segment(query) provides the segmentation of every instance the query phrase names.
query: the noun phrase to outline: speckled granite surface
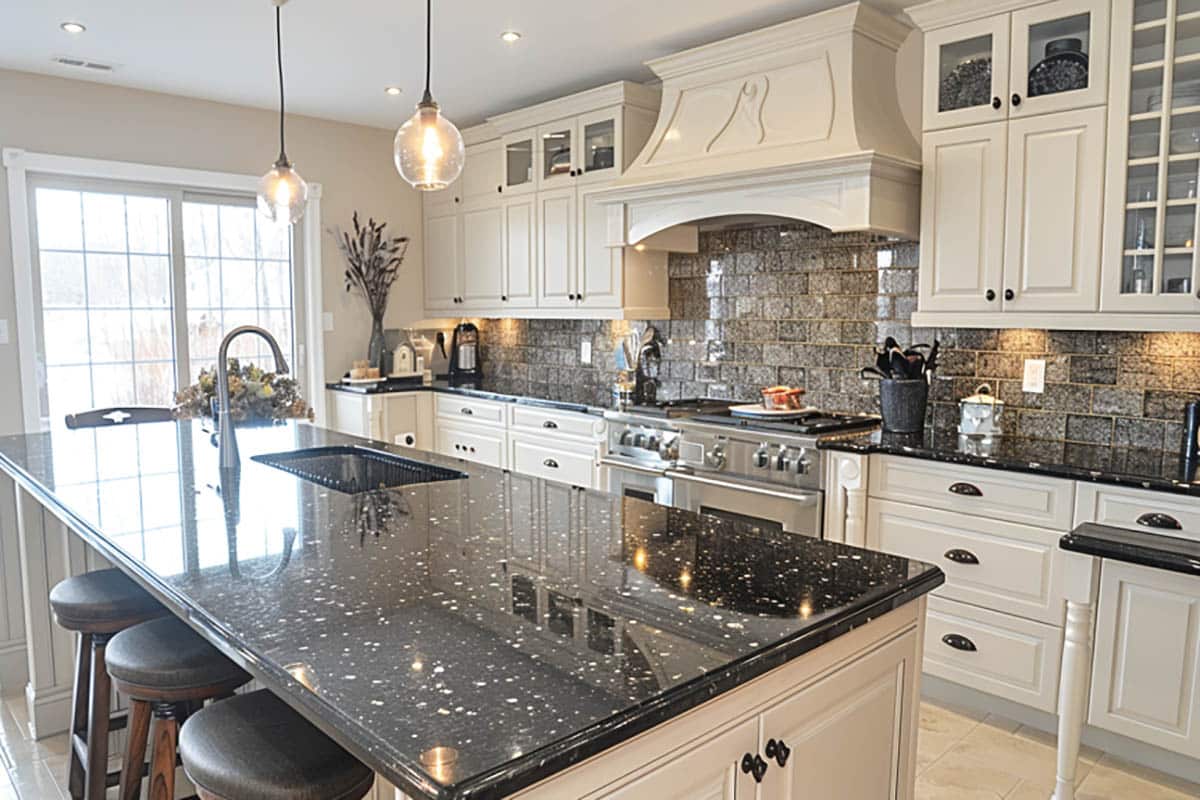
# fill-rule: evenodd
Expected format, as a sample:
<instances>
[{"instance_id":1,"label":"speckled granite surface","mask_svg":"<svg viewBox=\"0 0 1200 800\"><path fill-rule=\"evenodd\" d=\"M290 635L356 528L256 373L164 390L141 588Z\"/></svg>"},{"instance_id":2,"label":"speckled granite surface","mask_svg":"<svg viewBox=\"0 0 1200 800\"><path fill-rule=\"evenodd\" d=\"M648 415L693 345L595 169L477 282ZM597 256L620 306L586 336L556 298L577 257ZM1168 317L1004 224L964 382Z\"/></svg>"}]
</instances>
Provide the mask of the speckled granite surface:
<instances>
[{"instance_id":1,"label":"speckled granite surface","mask_svg":"<svg viewBox=\"0 0 1200 800\"><path fill-rule=\"evenodd\" d=\"M64 517L89 541L267 685L376 770L417 798L502 797L702 703L941 585L942 571L920 562L801 537L767 535L741 524L521 476L430 454L400 451L466 474L463 478L354 495L326 489L249 459L254 455L358 440L302 424L240 430L241 470L221 476L208 434L196 423L162 423L0 439L0 466ZM423 766L420 755L435 747L452 747L458 756L449 764Z\"/></svg>"}]
</instances>

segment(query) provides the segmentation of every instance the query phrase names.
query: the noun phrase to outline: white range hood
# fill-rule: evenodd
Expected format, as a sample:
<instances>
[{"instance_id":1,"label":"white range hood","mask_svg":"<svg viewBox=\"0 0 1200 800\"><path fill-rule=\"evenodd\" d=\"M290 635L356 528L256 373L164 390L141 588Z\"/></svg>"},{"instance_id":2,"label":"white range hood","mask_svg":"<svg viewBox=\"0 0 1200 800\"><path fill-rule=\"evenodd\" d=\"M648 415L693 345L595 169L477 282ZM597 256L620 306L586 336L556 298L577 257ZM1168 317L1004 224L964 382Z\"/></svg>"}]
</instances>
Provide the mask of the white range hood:
<instances>
[{"instance_id":1,"label":"white range hood","mask_svg":"<svg viewBox=\"0 0 1200 800\"><path fill-rule=\"evenodd\" d=\"M855 3L648 62L662 81L662 103L656 127L638 158L600 200L609 205L609 245L631 245L679 224L728 215L770 215L808 221L838 231L868 231L916 239L918 232L920 197L920 149L901 116L896 87L896 52L911 28L869 6Z\"/></svg>"}]
</instances>

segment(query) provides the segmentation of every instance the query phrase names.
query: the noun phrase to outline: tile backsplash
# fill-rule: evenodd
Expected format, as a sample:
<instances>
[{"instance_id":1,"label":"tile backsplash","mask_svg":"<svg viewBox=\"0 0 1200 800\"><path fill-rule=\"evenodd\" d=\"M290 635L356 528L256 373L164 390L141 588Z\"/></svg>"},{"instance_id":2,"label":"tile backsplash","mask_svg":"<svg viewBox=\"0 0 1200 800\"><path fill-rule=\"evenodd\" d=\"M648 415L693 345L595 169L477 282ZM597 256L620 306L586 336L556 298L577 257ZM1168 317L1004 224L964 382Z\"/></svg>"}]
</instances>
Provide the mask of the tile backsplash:
<instances>
[{"instance_id":1,"label":"tile backsplash","mask_svg":"<svg viewBox=\"0 0 1200 800\"><path fill-rule=\"evenodd\" d=\"M664 339L660 396L756 397L760 387L780 383L807 387L809 403L833 411L878 411L878 387L858 375L859 368L873 363L873 346L890 334L901 342L941 340L940 366L930 397L930 424L951 430L958 422L957 400L986 382L1006 401L1007 431L1033 437L1092 443L1176 449L1182 437L1183 404L1200 394L1200 334L1088 332L1041 330L913 329L908 322L916 306L918 249L915 243L884 240L861 234L833 234L814 225L792 223L703 232L698 253L670 255L671 321L652 321ZM483 321L483 365L490 387L504 391L607 406L615 367L615 342L629 328L648 324L589 320L503 320ZM1023 361L1028 358L1046 359L1045 393L1022 392ZM580 342L592 342L593 364L580 364Z\"/></svg>"}]
</instances>

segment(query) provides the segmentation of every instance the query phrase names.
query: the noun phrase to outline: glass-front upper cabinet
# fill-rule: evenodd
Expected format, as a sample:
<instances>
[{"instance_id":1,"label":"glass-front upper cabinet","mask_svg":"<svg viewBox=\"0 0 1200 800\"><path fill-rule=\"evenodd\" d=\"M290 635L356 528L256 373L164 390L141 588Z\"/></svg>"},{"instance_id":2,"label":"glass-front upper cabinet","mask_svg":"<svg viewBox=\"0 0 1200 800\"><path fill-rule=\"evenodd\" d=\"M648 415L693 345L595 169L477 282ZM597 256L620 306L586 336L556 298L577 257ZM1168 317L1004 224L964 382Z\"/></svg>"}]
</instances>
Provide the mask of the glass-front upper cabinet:
<instances>
[{"instance_id":1,"label":"glass-front upper cabinet","mask_svg":"<svg viewBox=\"0 0 1200 800\"><path fill-rule=\"evenodd\" d=\"M617 176L623 166L621 162L622 152L620 137L621 109L609 109L578 117L576 126L580 144L577 167L577 176L581 181L609 179Z\"/></svg>"},{"instance_id":2,"label":"glass-front upper cabinet","mask_svg":"<svg viewBox=\"0 0 1200 800\"><path fill-rule=\"evenodd\" d=\"M924 39L926 72L924 81L923 122L926 131L1006 119L1009 71L1009 15L1004 14L928 31Z\"/></svg>"},{"instance_id":3,"label":"glass-front upper cabinet","mask_svg":"<svg viewBox=\"0 0 1200 800\"><path fill-rule=\"evenodd\" d=\"M502 141L503 149L503 194L515 194L535 191L537 184L537 176L535 172L537 154L540 148L537 147L537 131L532 128L505 136Z\"/></svg>"},{"instance_id":4,"label":"glass-front upper cabinet","mask_svg":"<svg viewBox=\"0 0 1200 800\"><path fill-rule=\"evenodd\" d=\"M1109 104L1109 184L1106 215L1105 267L1101 307L1103 311L1175 313L1200 311L1197 295L1197 187L1200 176L1200 0L1138 0L1114 4L1113 84Z\"/></svg>"},{"instance_id":5,"label":"glass-front upper cabinet","mask_svg":"<svg viewBox=\"0 0 1200 800\"><path fill-rule=\"evenodd\" d=\"M539 188L552 188L573 183L576 175L576 166L575 143L576 135L574 118L538 127L537 137L540 150L538 159L539 179Z\"/></svg>"},{"instance_id":6,"label":"glass-front upper cabinet","mask_svg":"<svg viewBox=\"0 0 1200 800\"><path fill-rule=\"evenodd\" d=\"M1016 117L1100 105L1107 101L1109 34L1109 0L1059 0L1013 12L1011 16L1011 66L1008 103L1010 117Z\"/></svg>"}]
</instances>

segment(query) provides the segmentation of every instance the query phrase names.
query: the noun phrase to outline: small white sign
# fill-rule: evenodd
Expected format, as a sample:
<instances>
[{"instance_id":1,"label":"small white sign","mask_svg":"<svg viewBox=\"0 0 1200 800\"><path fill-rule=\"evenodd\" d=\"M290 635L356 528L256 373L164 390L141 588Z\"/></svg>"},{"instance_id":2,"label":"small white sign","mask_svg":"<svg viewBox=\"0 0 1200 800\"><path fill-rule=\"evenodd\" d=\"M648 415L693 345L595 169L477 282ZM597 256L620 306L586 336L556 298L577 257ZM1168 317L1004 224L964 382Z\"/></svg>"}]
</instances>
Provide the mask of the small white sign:
<instances>
[{"instance_id":1,"label":"small white sign","mask_svg":"<svg viewBox=\"0 0 1200 800\"><path fill-rule=\"evenodd\" d=\"M1023 384L1023 391L1029 393L1043 393L1045 381L1045 359L1027 359L1024 361Z\"/></svg>"},{"instance_id":2,"label":"small white sign","mask_svg":"<svg viewBox=\"0 0 1200 800\"><path fill-rule=\"evenodd\" d=\"M590 340L585 340L581 342L580 351L580 359L581 365L590 365L592 362L592 345Z\"/></svg>"}]
</instances>

